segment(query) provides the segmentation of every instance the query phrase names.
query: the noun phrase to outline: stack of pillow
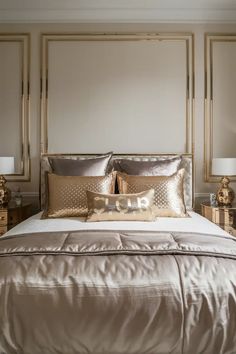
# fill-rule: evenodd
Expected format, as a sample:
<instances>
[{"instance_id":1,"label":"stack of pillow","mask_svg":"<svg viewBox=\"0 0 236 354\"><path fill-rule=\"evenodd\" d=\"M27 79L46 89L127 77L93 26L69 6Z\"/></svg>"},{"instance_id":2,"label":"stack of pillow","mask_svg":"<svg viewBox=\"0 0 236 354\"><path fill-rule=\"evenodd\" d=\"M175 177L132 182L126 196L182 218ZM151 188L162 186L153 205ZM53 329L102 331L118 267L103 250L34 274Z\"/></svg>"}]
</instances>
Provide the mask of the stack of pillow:
<instances>
[{"instance_id":1,"label":"stack of pillow","mask_svg":"<svg viewBox=\"0 0 236 354\"><path fill-rule=\"evenodd\" d=\"M131 221L154 221L158 216L173 217L186 217L187 215L184 200L184 169L180 169L181 160L181 156L171 157L161 157L156 161L138 161L127 159L115 159L111 162L112 156L112 152L95 158L79 159L74 160L70 159L53 157L54 158L48 158L52 173L48 173L46 177L47 193L47 205L42 217L43 218L78 217L86 217L88 221L112 221L116 220ZM118 192L116 193L116 183L118 186Z\"/></svg>"}]
</instances>

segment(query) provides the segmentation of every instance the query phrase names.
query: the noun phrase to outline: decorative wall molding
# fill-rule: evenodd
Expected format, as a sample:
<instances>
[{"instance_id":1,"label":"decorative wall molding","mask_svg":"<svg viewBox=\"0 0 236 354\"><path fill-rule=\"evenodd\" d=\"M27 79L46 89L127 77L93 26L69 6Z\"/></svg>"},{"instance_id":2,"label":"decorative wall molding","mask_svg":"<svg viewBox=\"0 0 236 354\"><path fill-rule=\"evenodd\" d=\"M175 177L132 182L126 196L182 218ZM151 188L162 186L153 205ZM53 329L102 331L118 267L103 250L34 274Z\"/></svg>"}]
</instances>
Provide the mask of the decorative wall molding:
<instances>
[{"instance_id":1,"label":"decorative wall molding","mask_svg":"<svg viewBox=\"0 0 236 354\"><path fill-rule=\"evenodd\" d=\"M227 8L172 8L142 7L122 7L112 8L107 7L99 8L92 7L60 9L56 8L39 8L35 9L31 8L5 9L0 9L0 23L90 23L112 23L157 23L236 23L236 8Z\"/></svg>"},{"instance_id":2,"label":"decorative wall molding","mask_svg":"<svg viewBox=\"0 0 236 354\"><path fill-rule=\"evenodd\" d=\"M22 191L20 192L22 196L22 197L27 198L39 198L39 192L26 192ZM16 192L12 191L12 197L14 198Z\"/></svg>"},{"instance_id":3,"label":"decorative wall molding","mask_svg":"<svg viewBox=\"0 0 236 354\"><path fill-rule=\"evenodd\" d=\"M2 79L4 85L9 86L9 83L14 83L9 91L7 91L7 96L6 101L9 100L9 107L14 102L10 102L16 81L18 80L17 85L17 95L19 95L19 99L18 112L16 116L14 115L7 109L1 113L2 122L1 127L3 133L6 134L6 127L5 122L13 117L15 117L15 124L17 124L16 120L20 120L19 131L19 144L17 148L20 152L17 163L21 166L19 170L17 169L14 174L7 175L7 181L15 182L30 181L31 176L30 163L30 140L29 136L30 112L30 34L26 33L0 33L0 43L3 44L3 49L2 53L4 53L3 58L7 55L7 51L4 45L17 44L20 46L20 55L18 59L18 63L14 63L11 69L7 69L3 66L5 72L13 70L13 67L19 65L19 78L13 77L10 81L10 77L6 80ZM18 157L17 156L16 148L12 156ZM17 125L14 126L14 121L11 121L15 129L18 130ZM8 142L4 144L5 149Z\"/></svg>"},{"instance_id":4,"label":"decorative wall molding","mask_svg":"<svg viewBox=\"0 0 236 354\"><path fill-rule=\"evenodd\" d=\"M209 198L210 193L195 193L195 198Z\"/></svg>"},{"instance_id":5,"label":"decorative wall molding","mask_svg":"<svg viewBox=\"0 0 236 354\"><path fill-rule=\"evenodd\" d=\"M22 192L22 196L25 197L39 197L39 192Z\"/></svg>"},{"instance_id":6,"label":"decorative wall molding","mask_svg":"<svg viewBox=\"0 0 236 354\"><path fill-rule=\"evenodd\" d=\"M205 124L205 129L204 133L205 137L204 152L204 165L205 181L211 183L220 181L220 177L212 174L212 159L216 157L234 157L236 152L235 147L235 130L234 126L235 122L235 96L230 94L234 90L236 77L234 74L235 68L235 64L232 53L229 49L234 49L234 55L236 51L236 33L216 33L207 33L205 36L205 112L204 116ZM231 176L231 181L236 181L236 176ZM216 144L218 149L216 151Z\"/></svg>"},{"instance_id":7,"label":"decorative wall molding","mask_svg":"<svg viewBox=\"0 0 236 354\"><path fill-rule=\"evenodd\" d=\"M120 153L129 152L138 152L142 145L142 153L159 151L159 153L194 153L193 103L194 99L194 51L193 46L194 38L192 33L116 33L91 34L61 33L42 34L41 59L41 153L58 154L98 151L105 151L110 148ZM176 139L174 144L168 140L162 141L162 137L169 134L169 126L175 123L178 119ZM171 81L175 90L168 86L168 95L159 84L164 74L168 76L172 73ZM129 69L133 73L127 89L126 84L120 79L116 79L116 72L129 74ZM136 78L140 76L140 67L142 72L148 79L143 81L141 90L136 90L137 84ZM99 105L97 101L98 83L101 82L101 72L102 80L106 83L99 96ZM111 114L106 101L120 107L118 111ZM144 104L139 106L133 100L135 92ZM148 126L148 142L144 137L143 133ZM123 89L126 93L130 100L124 99ZM83 96L83 92L91 92L87 97ZM68 77L68 66L73 76ZM136 139L128 139L133 135L135 130ZM93 71L96 66L99 61L99 70ZM110 81L111 73L114 73L114 80ZM166 60L166 54L174 60ZM104 130L111 132L104 136ZM124 132L122 124L127 125ZM155 128L157 123L159 127L159 132ZM141 53L147 53L145 59ZM66 109L66 127L64 113ZM156 97L150 101L148 97ZM160 117L158 123L155 117ZM122 143L119 134L123 137ZM102 140L96 138L103 136ZM109 96L110 92L116 93ZM115 48L115 56L112 57ZM120 122L117 126L114 122ZM141 116L145 118L140 120Z\"/></svg>"}]
</instances>

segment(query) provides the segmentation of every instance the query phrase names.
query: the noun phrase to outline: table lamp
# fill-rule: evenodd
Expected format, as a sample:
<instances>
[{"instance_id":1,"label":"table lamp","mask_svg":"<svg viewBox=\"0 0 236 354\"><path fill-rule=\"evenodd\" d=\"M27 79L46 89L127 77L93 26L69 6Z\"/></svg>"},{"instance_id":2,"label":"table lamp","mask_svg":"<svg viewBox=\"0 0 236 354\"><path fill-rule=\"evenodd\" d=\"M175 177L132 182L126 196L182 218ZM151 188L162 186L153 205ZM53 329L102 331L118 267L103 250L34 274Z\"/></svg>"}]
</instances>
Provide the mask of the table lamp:
<instances>
[{"instance_id":1,"label":"table lamp","mask_svg":"<svg viewBox=\"0 0 236 354\"><path fill-rule=\"evenodd\" d=\"M233 190L229 185L230 181L229 176L235 176L236 174L236 158L216 158L212 159L212 174L215 175L219 176L223 176L221 180L221 184L217 192L216 197L218 204L222 206L231 206L233 202L235 195Z\"/></svg>"},{"instance_id":2,"label":"table lamp","mask_svg":"<svg viewBox=\"0 0 236 354\"><path fill-rule=\"evenodd\" d=\"M0 157L0 207L2 207L7 206L7 205L11 198L11 193L10 189L7 188L5 184L6 184L6 180L3 175L11 174L14 173L15 169L14 168L14 157Z\"/></svg>"}]
</instances>

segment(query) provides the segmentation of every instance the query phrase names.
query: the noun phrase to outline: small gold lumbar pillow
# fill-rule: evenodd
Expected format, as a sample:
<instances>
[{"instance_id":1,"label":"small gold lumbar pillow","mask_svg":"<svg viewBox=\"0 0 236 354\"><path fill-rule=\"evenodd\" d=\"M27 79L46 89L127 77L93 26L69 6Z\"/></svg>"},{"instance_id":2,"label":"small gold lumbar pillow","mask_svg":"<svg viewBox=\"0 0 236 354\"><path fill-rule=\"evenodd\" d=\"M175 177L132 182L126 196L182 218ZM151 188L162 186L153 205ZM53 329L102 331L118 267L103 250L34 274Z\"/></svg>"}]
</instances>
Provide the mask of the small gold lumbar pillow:
<instances>
[{"instance_id":1,"label":"small gold lumbar pillow","mask_svg":"<svg viewBox=\"0 0 236 354\"><path fill-rule=\"evenodd\" d=\"M128 175L123 173L117 172L117 178L119 190L119 193L135 193L151 188L155 189L154 200L154 208L156 216L171 217L185 217L189 215L187 215L184 200L183 184L184 178L184 169L180 169L179 171L170 176L138 176Z\"/></svg>"},{"instance_id":2,"label":"small gold lumbar pillow","mask_svg":"<svg viewBox=\"0 0 236 354\"><path fill-rule=\"evenodd\" d=\"M125 194L121 195L117 194L108 194L94 193L90 191L87 191L87 195L88 213L87 221L151 221L155 220L155 216L153 212L154 189L149 190L134 194Z\"/></svg>"},{"instance_id":3,"label":"small gold lumbar pillow","mask_svg":"<svg viewBox=\"0 0 236 354\"><path fill-rule=\"evenodd\" d=\"M88 209L87 208L87 202L86 191L90 190L103 193L114 193L116 176L115 172L105 176L62 176L54 174L48 174L47 182L48 186L48 204L46 209L43 214L42 218L55 218L68 217L87 216Z\"/></svg>"}]
</instances>

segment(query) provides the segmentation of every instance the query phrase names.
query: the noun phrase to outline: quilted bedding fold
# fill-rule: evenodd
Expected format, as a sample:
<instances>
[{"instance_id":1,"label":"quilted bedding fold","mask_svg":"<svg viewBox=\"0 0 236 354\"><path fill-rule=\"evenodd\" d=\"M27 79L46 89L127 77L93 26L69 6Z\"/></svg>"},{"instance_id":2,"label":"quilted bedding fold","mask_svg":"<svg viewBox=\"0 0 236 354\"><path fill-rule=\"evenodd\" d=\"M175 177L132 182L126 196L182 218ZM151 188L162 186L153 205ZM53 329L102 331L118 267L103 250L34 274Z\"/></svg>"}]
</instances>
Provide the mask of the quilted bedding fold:
<instances>
[{"instance_id":1,"label":"quilted bedding fold","mask_svg":"<svg viewBox=\"0 0 236 354\"><path fill-rule=\"evenodd\" d=\"M232 237L196 233L170 232L120 232L112 231L86 231L38 233L4 237L0 238L0 354L19 354L73 354L77 353L110 354L162 354L166 353L181 354L236 354L236 239Z\"/></svg>"}]
</instances>

